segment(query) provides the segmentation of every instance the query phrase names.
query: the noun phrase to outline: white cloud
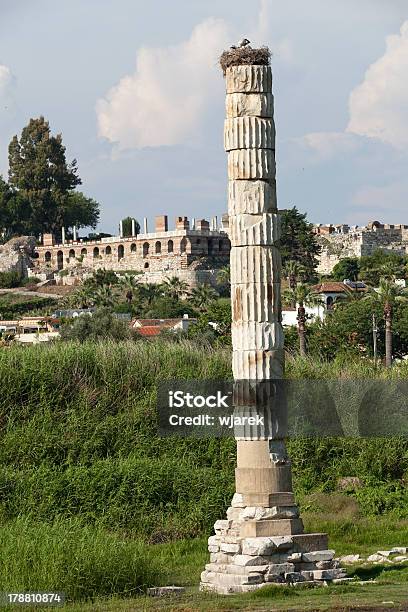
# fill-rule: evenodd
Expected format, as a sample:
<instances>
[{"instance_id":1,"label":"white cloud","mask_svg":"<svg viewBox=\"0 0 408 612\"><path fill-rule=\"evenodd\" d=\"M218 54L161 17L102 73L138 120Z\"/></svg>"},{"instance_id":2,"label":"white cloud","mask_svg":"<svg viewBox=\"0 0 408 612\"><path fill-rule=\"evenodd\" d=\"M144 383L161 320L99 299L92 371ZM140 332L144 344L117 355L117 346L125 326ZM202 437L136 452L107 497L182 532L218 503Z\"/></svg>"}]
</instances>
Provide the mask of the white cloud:
<instances>
[{"instance_id":1,"label":"white cloud","mask_svg":"<svg viewBox=\"0 0 408 612\"><path fill-rule=\"evenodd\" d=\"M349 102L350 116L347 132L370 137L376 138L397 148L405 148L408 144L408 86L407 82L408 66L408 21L404 21L399 34L388 36L386 40L386 53L368 68L363 82L351 93Z\"/></svg>"},{"instance_id":2,"label":"white cloud","mask_svg":"<svg viewBox=\"0 0 408 612\"><path fill-rule=\"evenodd\" d=\"M114 144L120 150L150 146L154 147L184 143L199 130L203 117L203 112L212 98L219 99L222 86L222 80L217 58L230 39L226 23L221 19L209 18L195 27L188 40L174 46L151 48L141 48L137 55L135 72L122 78L106 95L103 99L98 100L96 107L99 135Z\"/></svg>"},{"instance_id":3,"label":"white cloud","mask_svg":"<svg viewBox=\"0 0 408 612\"><path fill-rule=\"evenodd\" d=\"M7 66L0 64L0 97L2 98L8 95L12 85L13 78L10 70Z\"/></svg>"},{"instance_id":4,"label":"white cloud","mask_svg":"<svg viewBox=\"0 0 408 612\"><path fill-rule=\"evenodd\" d=\"M346 134L342 132L316 132L307 134L298 141L315 152L319 161L329 159L335 155L342 153L348 153L357 149L360 145L358 138L350 134Z\"/></svg>"}]
</instances>

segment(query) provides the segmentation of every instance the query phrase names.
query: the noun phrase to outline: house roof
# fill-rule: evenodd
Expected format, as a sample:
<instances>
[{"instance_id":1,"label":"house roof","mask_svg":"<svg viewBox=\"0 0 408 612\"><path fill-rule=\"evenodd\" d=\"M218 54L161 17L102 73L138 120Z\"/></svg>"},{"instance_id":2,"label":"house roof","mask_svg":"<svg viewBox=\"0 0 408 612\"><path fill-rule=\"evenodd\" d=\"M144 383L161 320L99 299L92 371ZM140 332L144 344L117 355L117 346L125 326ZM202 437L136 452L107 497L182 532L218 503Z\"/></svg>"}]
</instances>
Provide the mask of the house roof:
<instances>
[{"instance_id":1,"label":"house roof","mask_svg":"<svg viewBox=\"0 0 408 612\"><path fill-rule=\"evenodd\" d=\"M170 325L174 325L180 322L182 319L180 316L179 318L163 319L135 319L131 322L133 327L137 325L139 327L163 326L164 325L168 326Z\"/></svg>"},{"instance_id":2,"label":"house roof","mask_svg":"<svg viewBox=\"0 0 408 612\"><path fill-rule=\"evenodd\" d=\"M313 292L318 294L323 293L350 293L355 291L359 292L366 291L366 286L362 287L349 285L341 282L330 281L332 282L324 282L317 285L313 286Z\"/></svg>"}]
</instances>

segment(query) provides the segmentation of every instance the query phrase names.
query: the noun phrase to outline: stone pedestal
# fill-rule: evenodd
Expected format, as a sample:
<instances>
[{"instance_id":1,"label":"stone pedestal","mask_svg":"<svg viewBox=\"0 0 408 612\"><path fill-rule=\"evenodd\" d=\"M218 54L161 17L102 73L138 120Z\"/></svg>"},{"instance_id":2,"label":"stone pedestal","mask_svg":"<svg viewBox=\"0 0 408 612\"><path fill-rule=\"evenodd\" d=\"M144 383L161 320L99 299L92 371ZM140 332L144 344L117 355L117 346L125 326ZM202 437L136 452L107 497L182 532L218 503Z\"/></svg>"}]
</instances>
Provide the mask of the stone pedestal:
<instances>
[{"instance_id":1,"label":"stone pedestal","mask_svg":"<svg viewBox=\"0 0 408 612\"><path fill-rule=\"evenodd\" d=\"M201 589L221 593L246 592L259 588L267 583L290 583L338 579L345 575L334 560L334 551L328 550L327 534L305 534L293 494L291 466L284 444L285 429L284 406L277 409L263 384L270 385L274 379L282 379L284 370L284 338L281 322L281 298L280 294L281 262L279 247L280 229L276 201L275 162L275 127L273 114L272 75L270 66L240 65L226 69L226 114L224 142L228 157L228 194L229 234L231 242L232 372L238 388L236 412L263 411L264 415L270 413L268 428L253 427L234 432L237 442L236 490L225 520L218 520L214 526L215 534L208 539L210 560L201 576Z\"/></svg>"}]
</instances>

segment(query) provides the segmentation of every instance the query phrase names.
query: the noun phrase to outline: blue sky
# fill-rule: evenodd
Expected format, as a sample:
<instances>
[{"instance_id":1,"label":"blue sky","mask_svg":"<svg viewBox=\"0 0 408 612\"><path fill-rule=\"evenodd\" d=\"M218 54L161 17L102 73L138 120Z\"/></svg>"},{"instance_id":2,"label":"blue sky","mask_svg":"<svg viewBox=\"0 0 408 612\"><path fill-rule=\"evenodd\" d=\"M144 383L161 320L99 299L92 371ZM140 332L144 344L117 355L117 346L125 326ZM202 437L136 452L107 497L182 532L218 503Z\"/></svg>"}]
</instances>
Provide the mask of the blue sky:
<instances>
[{"instance_id":1,"label":"blue sky","mask_svg":"<svg viewBox=\"0 0 408 612\"><path fill-rule=\"evenodd\" d=\"M101 202L101 230L115 231L120 218L129 214L139 219L148 215L151 227L154 215L168 213L171 227L176 214L207 218L226 211L226 156L221 145L224 114L224 82L216 61L222 49L246 35L257 45L266 44L272 49L277 139L278 207L298 206L313 222L344 222L363 224L370 219L408 223L408 5L406 0L283 0L184 0L143 2L138 0L0 0L0 173L7 174L7 145L13 134L19 133L30 117L45 115L54 132L62 132L69 159L77 157L84 192Z\"/></svg>"}]
</instances>

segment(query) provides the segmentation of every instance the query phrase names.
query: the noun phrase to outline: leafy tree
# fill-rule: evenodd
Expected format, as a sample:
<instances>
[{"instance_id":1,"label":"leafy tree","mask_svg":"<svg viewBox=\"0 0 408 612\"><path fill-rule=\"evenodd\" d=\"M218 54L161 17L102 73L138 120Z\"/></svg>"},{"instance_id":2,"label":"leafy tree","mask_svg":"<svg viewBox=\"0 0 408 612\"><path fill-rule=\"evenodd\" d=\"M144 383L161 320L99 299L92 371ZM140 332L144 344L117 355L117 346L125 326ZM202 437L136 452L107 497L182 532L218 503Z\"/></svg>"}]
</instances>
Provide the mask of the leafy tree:
<instances>
[{"instance_id":1,"label":"leafy tree","mask_svg":"<svg viewBox=\"0 0 408 612\"><path fill-rule=\"evenodd\" d=\"M61 327L61 338L64 340L73 340L81 342L88 340L104 340L109 339L118 341L128 339L132 337L132 332L129 327L128 324L115 318L111 311L106 308L99 308L92 316L87 314L78 317L73 321L71 320Z\"/></svg>"},{"instance_id":2,"label":"leafy tree","mask_svg":"<svg viewBox=\"0 0 408 612\"><path fill-rule=\"evenodd\" d=\"M146 311L146 318L176 318L181 317L185 314L192 316L196 316L196 312L187 301L177 300L167 295L162 295L154 300L150 307L150 309Z\"/></svg>"},{"instance_id":3,"label":"leafy tree","mask_svg":"<svg viewBox=\"0 0 408 612\"><path fill-rule=\"evenodd\" d=\"M113 270L107 270L103 268L99 268L93 272L92 276L88 277L84 282L84 286L90 287L95 289L101 287L106 286L111 287L119 283L119 278Z\"/></svg>"},{"instance_id":4,"label":"leafy tree","mask_svg":"<svg viewBox=\"0 0 408 612\"><path fill-rule=\"evenodd\" d=\"M129 216L122 220L122 226L123 236L126 237L130 237L134 235L132 232L132 221L136 222L135 223L135 235L138 235L140 232L140 225L137 220Z\"/></svg>"},{"instance_id":5,"label":"leafy tree","mask_svg":"<svg viewBox=\"0 0 408 612\"><path fill-rule=\"evenodd\" d=\"M48 123L43 117L29 120L28 125L23 129L20 138L14 136L9 146L9 187L22 198L18 204L24 220L26 232L36 235L46 232L57 233L63 225L67 226L71 225L96 227L99 216L98 203L73 190L82 182L78 174L77 163L75 159L71 162L67 163L61 133L53 137ZM13 217L10 222L16 222L17 218Z\"/></svg>"},{"instance_id":6,"label":"leafy tree","mask_svg":"<svg viewBox=\"0 0 408 612\"><path fill-rule=\"evenodd\" d=\"M337 281L343 281L344 279L348 279L353 281L357 281L360 270L359 258L350 257L346 257L348 258L341 259L334 267L330 276Z\"/></svg>"},{"instance_id":7,"label":"leafy tree","mask_svg":"<svg viewBox=\"0 0 408 612\"><path fill-rule=\"evenodd\" d=\"M397 253L390 253L379 249L369 256L362 256L360 259L360 267L359 278L369 283L374 286L378 286L381 277L387 277L404 278L406 273L407 258L404 256Z\"/></svg>"},{"instance_id":8,"label":"leafy tree","mask_svg":"<svg viewBox=\"0 0 408 612\"><path fill-rule=\"evenodd\" d=\"M306 280L314 277L316 268L318 264L317 255L320 253L321 249L316 240L312 230L312 224L308 223L306 219L306 215L299 212L295 206L291 209L281 212L281 251L283 267L290 260L296 261L304 267L306 275Z\"/></svg>"},{"instance_id":9,"label":"leafy tree","mask_svg":"<svg viewBox=\"0 0 408 612\"><path fill-rule=\"evenodd\" d=\"M18 193L7 184L0 174L0 236L3 234L1 241L6 241L15 235L29 234L28 217L26 208L23 199L19 193Z\"/></svg>"}]
</instances>

